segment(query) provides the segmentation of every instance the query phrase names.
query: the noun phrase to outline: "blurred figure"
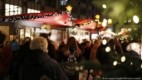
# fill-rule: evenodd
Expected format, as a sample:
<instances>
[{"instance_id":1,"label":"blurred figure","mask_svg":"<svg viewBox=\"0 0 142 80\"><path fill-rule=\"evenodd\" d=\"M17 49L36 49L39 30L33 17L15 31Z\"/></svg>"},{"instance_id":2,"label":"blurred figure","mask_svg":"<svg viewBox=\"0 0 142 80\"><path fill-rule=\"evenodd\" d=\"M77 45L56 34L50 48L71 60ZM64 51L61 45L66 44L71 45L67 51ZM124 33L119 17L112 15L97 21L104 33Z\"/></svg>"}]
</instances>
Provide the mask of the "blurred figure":
<instances>
[{"instance_id":1,"label":"blurred figure","mask_svg":"<svg viewBox=\"0 0 142 80\"><path fill-rule=\"evenodd\" d=\"M90 59L91 61L98 62L97 58L96 57L98 47L101 45L101 39L99 39L95 41L92 48L91 47Z\"/></svg>"},{"instance_id":2,"label":"blurred figure","mask_svg":"<svg viewBox=\"0 0 142 80\"><path fill-rule=\"evenodd\" d=\"M25 38L20 46L20 48L17 53L14 57L12 65L12 66L11 70L12 68L10 78L14 78L14 80L18 80L16 78L18 74L19 73L17 73L21 64L24 60L24 59L30 52L30 45L31 39L29 37L25 37Z\"/></svg>"},{"instance_id":3,"label":"blurred figure","mask_svg":"<svg viewBox=\"0 0 142 80\"><path fill-rule=\"evenodd\" d=\"M14 57L16 55L20 47L19 43L15 40L17 39L13 39L10 43L11 48L12 46L12 50Z\"/></svg>"},{"instance_id":4,"label":"blurred figure","mask_svg":"<svg viewBox=\"0 0 142 80\"><path fill-rule=\"evenodd\" d=\"M121 44L122 46L123 51L126 55L127 51L126 47L127 47L129 43L129 40L128 39L124 39L124 42Z\"/></svg>"},{"instance_id":5,"label":"blurred figure","mask_svg":"<svg viewBox=\"0 0 142 80\"><path fill-rule=\"evenodd\" d=\"M90 56L91 50L92 45L90 41L86 41L85 43L84 41L84 49L83 58L86 60L90 60Z\"/></svg>"},{"instance_id":6,"label":"blurred figure","mask_svg":"<svg viewBox=\"0 0 142 80\"><path fill-rule=\"evenodd\" d=\"M49 38L51 35L51 33L46 34L48 33L41 33L40 36L46 38L48 42L48 54L51 58L56 59L55 56L56 58L55 54L56 56L56 51L55 47L53 43Z\"/></svg>"},{"instance_id":7,"label":"blurred figure","mask_svg":"<svg viewBox=\"0 0 142 80\"><path fill-rule=\"evenodd\" d=\"M116 52L119 54L123 54L123 50L121 45L120 42L119 37L116 36L114 39L115 45L114 44Z\"/></svg>"},{"instance_id":8,"label":"blurred figure","mask_svg":"<svg viewBox=\"0 0 142 80\"><path fill-rule=\"evenodd\" d=\"M65 45L65 42L63 40L59 45L57 55L58 53L57 57L57 61L60 63L62 63L63 53L62 55L62 50Z\"/></svg>"},{"instance_id":9,"label":"blurred figure","mask_svg":"<svg viewBox=\"0 0 142 80\"><path fill-rule=\"evenodd\" d=\"M60 65L61 64L59 64L54 60L48 56L48 43L46 39L42 37L38 37L32 40L30 45L31 51L24 59L24 60L21 64L19 68L19 71L17 73L20 75L17 75L17 79L12 79L15 80L68 80L67 76L64 73Z\"/></svg>"},{"instance_id":10,"label":"blurred figure","mask_svg":"<svg viewBox=\"0 0 142 80\"><path fill-rule=\"evenodd\" d=\"M128 45L126 48L127 52L128 50L127 54L132 57L134 57L140 59L141 59L141 48L140 44L136 41L134 41L129 44Z\"/></svg>"},{"instance_id":11,"label":"blurred figure","mask_svg":"<svg viewBox=\"0 0 142 80\"><path fill-rule=\"evenodd\" d=\"M62 60L63 68L66 74L68 75L69 79L70 80L78 80L78 75L74 73L77 73L75 72L75 68L77 64L77 63L81 61L82 54L80 48L79 49L78 44L75 38L73 37L69 37L68 41L67 39L67 43L62 49Z\"/></svg>"},{"instance_id":12,"label":"blurred figure","mask_svg":"<svg viewBox=\"0 0 142 80\"><path fill-rule=\"evenodd\" d=\"M5 37L5 33L4 35L1 31L0 34L0 46L1 44L0 49L0 80L4 80L4 78L8 77L10 70L11 65L13 57L12 50L9 44L9 41L6 41L5 40L6 36ZM6 42L5 43L4 45L4 40Z\"/></svg>"}]
</instances>

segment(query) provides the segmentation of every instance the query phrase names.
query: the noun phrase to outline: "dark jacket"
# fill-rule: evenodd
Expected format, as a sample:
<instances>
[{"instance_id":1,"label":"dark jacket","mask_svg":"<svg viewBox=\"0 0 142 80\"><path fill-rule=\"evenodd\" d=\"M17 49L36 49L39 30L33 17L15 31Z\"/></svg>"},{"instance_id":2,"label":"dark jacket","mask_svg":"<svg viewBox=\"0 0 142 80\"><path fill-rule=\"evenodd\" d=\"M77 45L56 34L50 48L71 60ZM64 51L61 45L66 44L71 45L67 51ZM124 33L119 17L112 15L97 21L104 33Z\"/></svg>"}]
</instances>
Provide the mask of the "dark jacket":
<instances>
[{"instance_id":1,"label":"dark jacket","mask_svg":"<svg viewBox=\"0 0 142 80\"><path fill-rule=\"evenodd\" d=\"M3 46L5 47L0 48L0 75L8 74L8 73L10 69L13 57L12 52L12 51L11 47L7 46Z\"/></svg>"},{"instance_id":2,"label":"dark jacket","mask_svg":"<svg viewBox=\"0 0 142 80\"><path fill-rule=\"evenodd\" d=\"M43 51L37 50L32 50L24 59L24 61L20 64L18 72L18 76L16 77L20 78L17 80L68 80L68 79L64 73L60 65L54 60L49 57L48 54L41 52Z\"/></svg>"}]
</instances>

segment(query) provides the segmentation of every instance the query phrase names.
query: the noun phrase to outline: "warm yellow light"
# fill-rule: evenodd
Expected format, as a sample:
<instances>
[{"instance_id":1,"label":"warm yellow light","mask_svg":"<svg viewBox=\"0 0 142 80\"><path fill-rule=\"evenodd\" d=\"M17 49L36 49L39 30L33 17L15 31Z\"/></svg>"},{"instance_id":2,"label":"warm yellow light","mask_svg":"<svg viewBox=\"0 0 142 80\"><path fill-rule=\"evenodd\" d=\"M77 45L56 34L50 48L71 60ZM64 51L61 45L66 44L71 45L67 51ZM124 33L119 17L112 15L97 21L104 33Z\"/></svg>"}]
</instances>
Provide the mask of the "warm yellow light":
<instances>
[{"instance_id":1,"label":"warm yellow light","mask_svg":"<svg viewBox=\"0 0 142 80\"><path fill-rule=\"evenodd\" d=\"M101 18L99 17L101 16L97 14L95 17L97 19Z\"/></svg>"},{"instance_id":2,"label":"warm yellow light","mask_svg":"<svg viewBox=\"0 0 142 80\"><path fill-rule=\"evenodd\" d=\"M103 4L102 6L105 10L107 8L106 4Z\"/></svg>"},{"instance_id":3,"label":"warm yellow light","mask_svg":"<svg viewBox=\"0 0 142 80\"><path fill-rule=\"evenodd\" d=\"M108 24L112 24L112 19L108 19Z\"/></svg>"},{"instance_id":4,"label":"warm yellow light","mask_svg":"<svg viewBox=\"0 0 142 80\"><path fill-rule=\"evenodd\" d=\"M66 9L69 13L70 11L71 13L72 7L71 5L67 5L66 8Z\"/></svg>"}]
</instances>

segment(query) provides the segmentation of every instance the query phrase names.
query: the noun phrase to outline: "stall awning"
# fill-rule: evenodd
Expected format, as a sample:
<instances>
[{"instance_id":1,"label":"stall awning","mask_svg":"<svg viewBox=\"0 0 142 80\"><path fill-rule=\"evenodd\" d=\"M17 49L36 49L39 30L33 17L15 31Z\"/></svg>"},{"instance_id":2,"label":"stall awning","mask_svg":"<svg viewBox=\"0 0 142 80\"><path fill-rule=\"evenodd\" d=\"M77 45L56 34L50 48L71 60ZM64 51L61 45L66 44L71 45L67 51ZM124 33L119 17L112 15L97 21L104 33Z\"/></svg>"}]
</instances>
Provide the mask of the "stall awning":
<instances>
[{"instance_id":1,"label":"stall awning","mask_svg":"<svg viewBox=\"0 0 142 80\"><path fill-rule=\"evenodd\" d=\"M77 19L79 20L74 20L74 22L80 29L89 30L94 30L96 26L96 24L93 20L89 19Z\"/></svg>"},{"instance_id":2,"label":"stall awning","mask_svg":"<svg viewBox=\"0 0 142 80\"><path fill-rule=\"evenodd\" d=\"M73 25L71 19L70 15L66 13L60 13L62 14L55 13L54 15L50 16L46 16L42 18L30 19L32 21L40 22L44 24L49 24L55 26L72 26Z\"/></svg>"},{"instance_id":3,"label":"stall awning","mask_svg":"<svg viewBox=\"0 0 142 80\"><path fill-rule=\"evenodd\" d=\"M71 15L65 12L44 12L42 13L33 13L25 14L10 16L6 17L2 17L0 18L0 22L13 22L18 21L21 20L19 21L24 20L22 21L26 20L27 20L40 23L47 24L55 26L72 26L72 24Z\"/></svg>"}]
</instances>

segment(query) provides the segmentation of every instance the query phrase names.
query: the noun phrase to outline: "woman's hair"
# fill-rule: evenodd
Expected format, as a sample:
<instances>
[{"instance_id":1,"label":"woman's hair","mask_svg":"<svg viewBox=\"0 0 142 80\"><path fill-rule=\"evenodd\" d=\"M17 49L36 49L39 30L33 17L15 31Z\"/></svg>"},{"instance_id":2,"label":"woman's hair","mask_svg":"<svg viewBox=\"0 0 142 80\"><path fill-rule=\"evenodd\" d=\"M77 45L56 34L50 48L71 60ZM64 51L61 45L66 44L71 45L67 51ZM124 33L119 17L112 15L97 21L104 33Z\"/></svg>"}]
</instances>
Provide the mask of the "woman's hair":
<instances>
[{"instance_id":1,"label":"woman's hair","mask_svg":"<svg viewBox=\"0 0 142 80\"><path fill-rule=\"evenodd\" d=\"M77 42L75 38L73 37L69 37L68 42L67 40L67 45L70 46L77 46Z\"/></svg>"},{"instance_id":2,"label":"woman's hair","mask_svg":"<svg viewBox=\"0 0 142 80\"><path fill-rule=\"evenodd\" d=\"M48 49L48 43L46 39L47 38L42 37L38 37L34 39L33 39L30 44L30 48L33 50L42 50L44 52L48 52L47 47Z\"/></svg>"}]
</instances>

